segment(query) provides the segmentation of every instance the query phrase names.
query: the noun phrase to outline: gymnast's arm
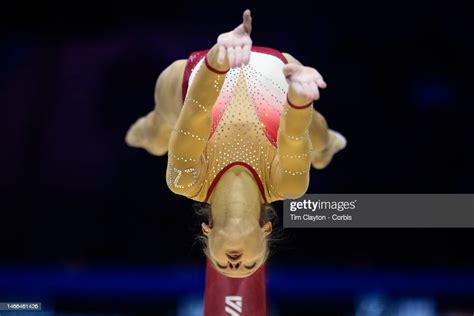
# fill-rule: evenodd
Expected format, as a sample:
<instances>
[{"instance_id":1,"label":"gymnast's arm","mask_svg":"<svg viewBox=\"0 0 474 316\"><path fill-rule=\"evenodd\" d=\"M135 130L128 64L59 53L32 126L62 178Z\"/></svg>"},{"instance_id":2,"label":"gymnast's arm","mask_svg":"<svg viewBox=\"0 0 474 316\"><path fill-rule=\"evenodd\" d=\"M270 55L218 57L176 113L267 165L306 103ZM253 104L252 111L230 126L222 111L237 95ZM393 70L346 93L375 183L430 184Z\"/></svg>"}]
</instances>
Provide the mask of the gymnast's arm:
<instances>
[{"instance_id":1,"label":"gymnast's arm","mask_svg":"<svg viewBox=\"0 0 474 316\"><path fill-rule=\"evenodd\" d=\"M204 179L206 162L204 152L210 132L212 123L212 108L220 93L225 77L225 73L232 67L239 67L249 62L252 41L250 40L251 22L250 10L246 10L243 15L243 22L232 31L219 35L217 42L208 52L204 61L198 70L196 76L184 101L183 107L170 137L168 157L167 176L168 187L174 192L191 198L199 193L199 184Z\"/></svg>"},{"instance_id":2,"label":"gymnast's arm","mask_svg":"<svg viewBox=\"0 0 474 316\"><path fill-rule=\"evenodd\" d=\"M203 62L200 67L184 101L182 109L170 136L169 145L167 173L167 183L169 188L175 193L191 197L198 193L199 187L194 185L200 182L203 176L203 170L206 164L204 153L204 149L206 145L211 128L212 118L212 108L220 92L224 79L224 75L213 71ZM218 65L217 58L219 48L217 44L207 52L207 59L209 66L219 71L223 70L224 68L229 69L227 65Z\"/></svg>"},{"instance_id":3,"label":"gymnast's arm","mask_svg":"<svg viewBox=\"0 0 474 316\"><path fill-rule=\"evenodd\" d=\"M287 98L283 106L283 111L280 120L280 125L277 138L278 151L276 157L272 164L271 174L272 182L275 185L277 194L284 198L297 198L305 193L309 185L309 174L311 163L311 158L312 144L308 131L312 120L313 112L313 100L319 99L319 92L318 88L325 88L326 84L319 73L313 68L302 66L299 62L291 62L284 66L283 70L289 84L289 88Z\"/></svg>"}]
</instances>

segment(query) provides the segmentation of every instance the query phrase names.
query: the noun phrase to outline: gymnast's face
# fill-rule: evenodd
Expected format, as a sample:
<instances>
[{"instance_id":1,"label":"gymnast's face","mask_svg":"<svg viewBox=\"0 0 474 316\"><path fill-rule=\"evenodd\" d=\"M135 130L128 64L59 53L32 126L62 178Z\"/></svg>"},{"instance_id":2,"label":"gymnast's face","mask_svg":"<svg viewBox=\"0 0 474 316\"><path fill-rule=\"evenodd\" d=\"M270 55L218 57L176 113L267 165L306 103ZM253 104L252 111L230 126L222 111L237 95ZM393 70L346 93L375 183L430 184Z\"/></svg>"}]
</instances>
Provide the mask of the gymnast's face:
<instances>
[{"instance_id":1,"label":"gymnast's face","mask_svg":"<svg viewBox=\"0 0 474 316\"><path fill-rule=\"evenodd\" d=\"M241 278L249 276L255 272L265 262L267 255L267 237L271 231L271 223L269 222L262 226L248 222L244 222L239 220L232 224L226 225L225 228L214 228L210 229L206 224L203 224L203 231L208 239L208 254L216 269L228 277Z\"/></svg>"}]
</instances>

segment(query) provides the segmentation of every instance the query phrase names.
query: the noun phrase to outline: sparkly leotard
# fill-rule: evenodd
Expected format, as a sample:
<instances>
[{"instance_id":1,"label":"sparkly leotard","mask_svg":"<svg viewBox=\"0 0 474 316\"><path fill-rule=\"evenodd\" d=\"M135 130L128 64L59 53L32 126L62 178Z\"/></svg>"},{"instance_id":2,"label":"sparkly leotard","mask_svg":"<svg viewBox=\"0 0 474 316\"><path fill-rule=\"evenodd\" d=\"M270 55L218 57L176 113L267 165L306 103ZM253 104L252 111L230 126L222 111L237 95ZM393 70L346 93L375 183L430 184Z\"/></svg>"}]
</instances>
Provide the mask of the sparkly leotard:
<instances>
[{"instance_id":1,"label":"sparkly leotard","mask_svg":"<svg viewBox=\"0 0 474 316\"><path fill-rule=\"evenodd\" d=\"M212 86L205 86L195 80L199 72L211 73L204 64L204 57L208 51L195 52L189 56L183 80L183 94L184 104L196 108L212 117L211 128L207 138L205 130L200 132L198 125L193 129L187 124L178 124L174 131L182 137L190 138L199 143L206 142L202 154L193 158L189 155L177 155L170 147L167 183L171 190L197 201L208 201L213 189L222 175L233 166L240 165L248 169L252 174L259 188L263 202L270 202L284 199L285 195L274 184L275 173L274 169L278 168L288 176L301 178L301 181L308 181L309 161L311 146L306 134L297 136L285 135L284 145L291 150L283 154L278 152L280 119L289 109L285 102L288 85L281 69L287 61L281 53L270 48L253 47L249 64L231 70L224 75L214 75ZM294 110L300 115L311 116L311 110ZM200 93L192 93L191 86L199 84ZM281 160L286 160L287 170L280 166ZM203 93L203 89L209 91L208 95ZM181 163L183 168L176 168ZM292 146L291 142L295 142L296 146ZM189 166L185 169L183 163Z\"/></svg>"}]
</instances>

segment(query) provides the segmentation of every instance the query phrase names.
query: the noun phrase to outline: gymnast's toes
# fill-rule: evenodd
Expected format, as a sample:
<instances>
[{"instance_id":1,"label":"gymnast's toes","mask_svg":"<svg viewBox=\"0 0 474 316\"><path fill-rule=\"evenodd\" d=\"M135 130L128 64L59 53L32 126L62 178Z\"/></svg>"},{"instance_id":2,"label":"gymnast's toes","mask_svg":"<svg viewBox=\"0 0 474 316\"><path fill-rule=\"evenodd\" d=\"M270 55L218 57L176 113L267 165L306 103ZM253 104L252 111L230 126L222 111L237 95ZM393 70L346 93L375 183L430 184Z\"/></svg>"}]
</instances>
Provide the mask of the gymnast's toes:
<instances>
[{"instance_id":1,"label":"gymnast's toes","mask_svg":"<svg viewBox=\"0 0 474 316\"><path fill-rule=\"evenodd\" d=\"M142 147L145 142L145 136L143 132L142 124L144 124L144 118L140 118L136 123L131 126L126 135L125 140L125 141L129 146L134 147Z\"/></svg>"},{"instance_id":2,"label":"gymnast's toes","mask_svg":"<svg viewBox=\"0 0 474 316\"><path fill-rule=\"evenodd\" d=\"M330 131L331 140L328 148L323 151L319 153L315 153L311 163L313 168L318 169L324 169L331 161L334 155L338 152L346 147L347 141L345 137L341 134L335 131Z\"/></svg>"}]
</instances>

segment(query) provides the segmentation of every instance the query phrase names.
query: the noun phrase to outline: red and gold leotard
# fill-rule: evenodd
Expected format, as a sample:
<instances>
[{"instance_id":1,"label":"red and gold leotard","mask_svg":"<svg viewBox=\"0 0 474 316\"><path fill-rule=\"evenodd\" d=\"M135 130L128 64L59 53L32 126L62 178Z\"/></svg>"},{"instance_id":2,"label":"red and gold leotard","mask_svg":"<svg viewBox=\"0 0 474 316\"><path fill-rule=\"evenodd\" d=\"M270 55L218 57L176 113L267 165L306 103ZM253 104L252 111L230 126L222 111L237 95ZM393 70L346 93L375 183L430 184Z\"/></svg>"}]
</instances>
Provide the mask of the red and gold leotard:
<instances>
[{"instance_id":1,"label":"red and gold leotard","mask_svg":"<svg viewBox=\"0 0 474 316\"><path fill-rule=\"evenodd\" d=\"M171 137L176 137L169 151L167 175L167 184L172 191L198 201L208 201L213 189L222 175L235 165L244 166L251 172L260 190L262 200L267 203L287 198L285 186L295 183L304 183L298 187L307 188L309 178L311 143L307 134L291 135L292 124L301 124L311 119L312 107L305 109L295 109L289 106L286 101L288 86L282 71L284 65L287 61L283 54L273 49L261 47L253 47L249 64L231 69L224 75L216 74L207 68L203 60L208 50L192 53L188 59L184 75L182 91L184 102L182 112ZM280 128L280 120L291 111L294 118L285 122L286 128ZM286 177L290 181L275 181L277 177Z\"/></svg>"}]
</instances>

